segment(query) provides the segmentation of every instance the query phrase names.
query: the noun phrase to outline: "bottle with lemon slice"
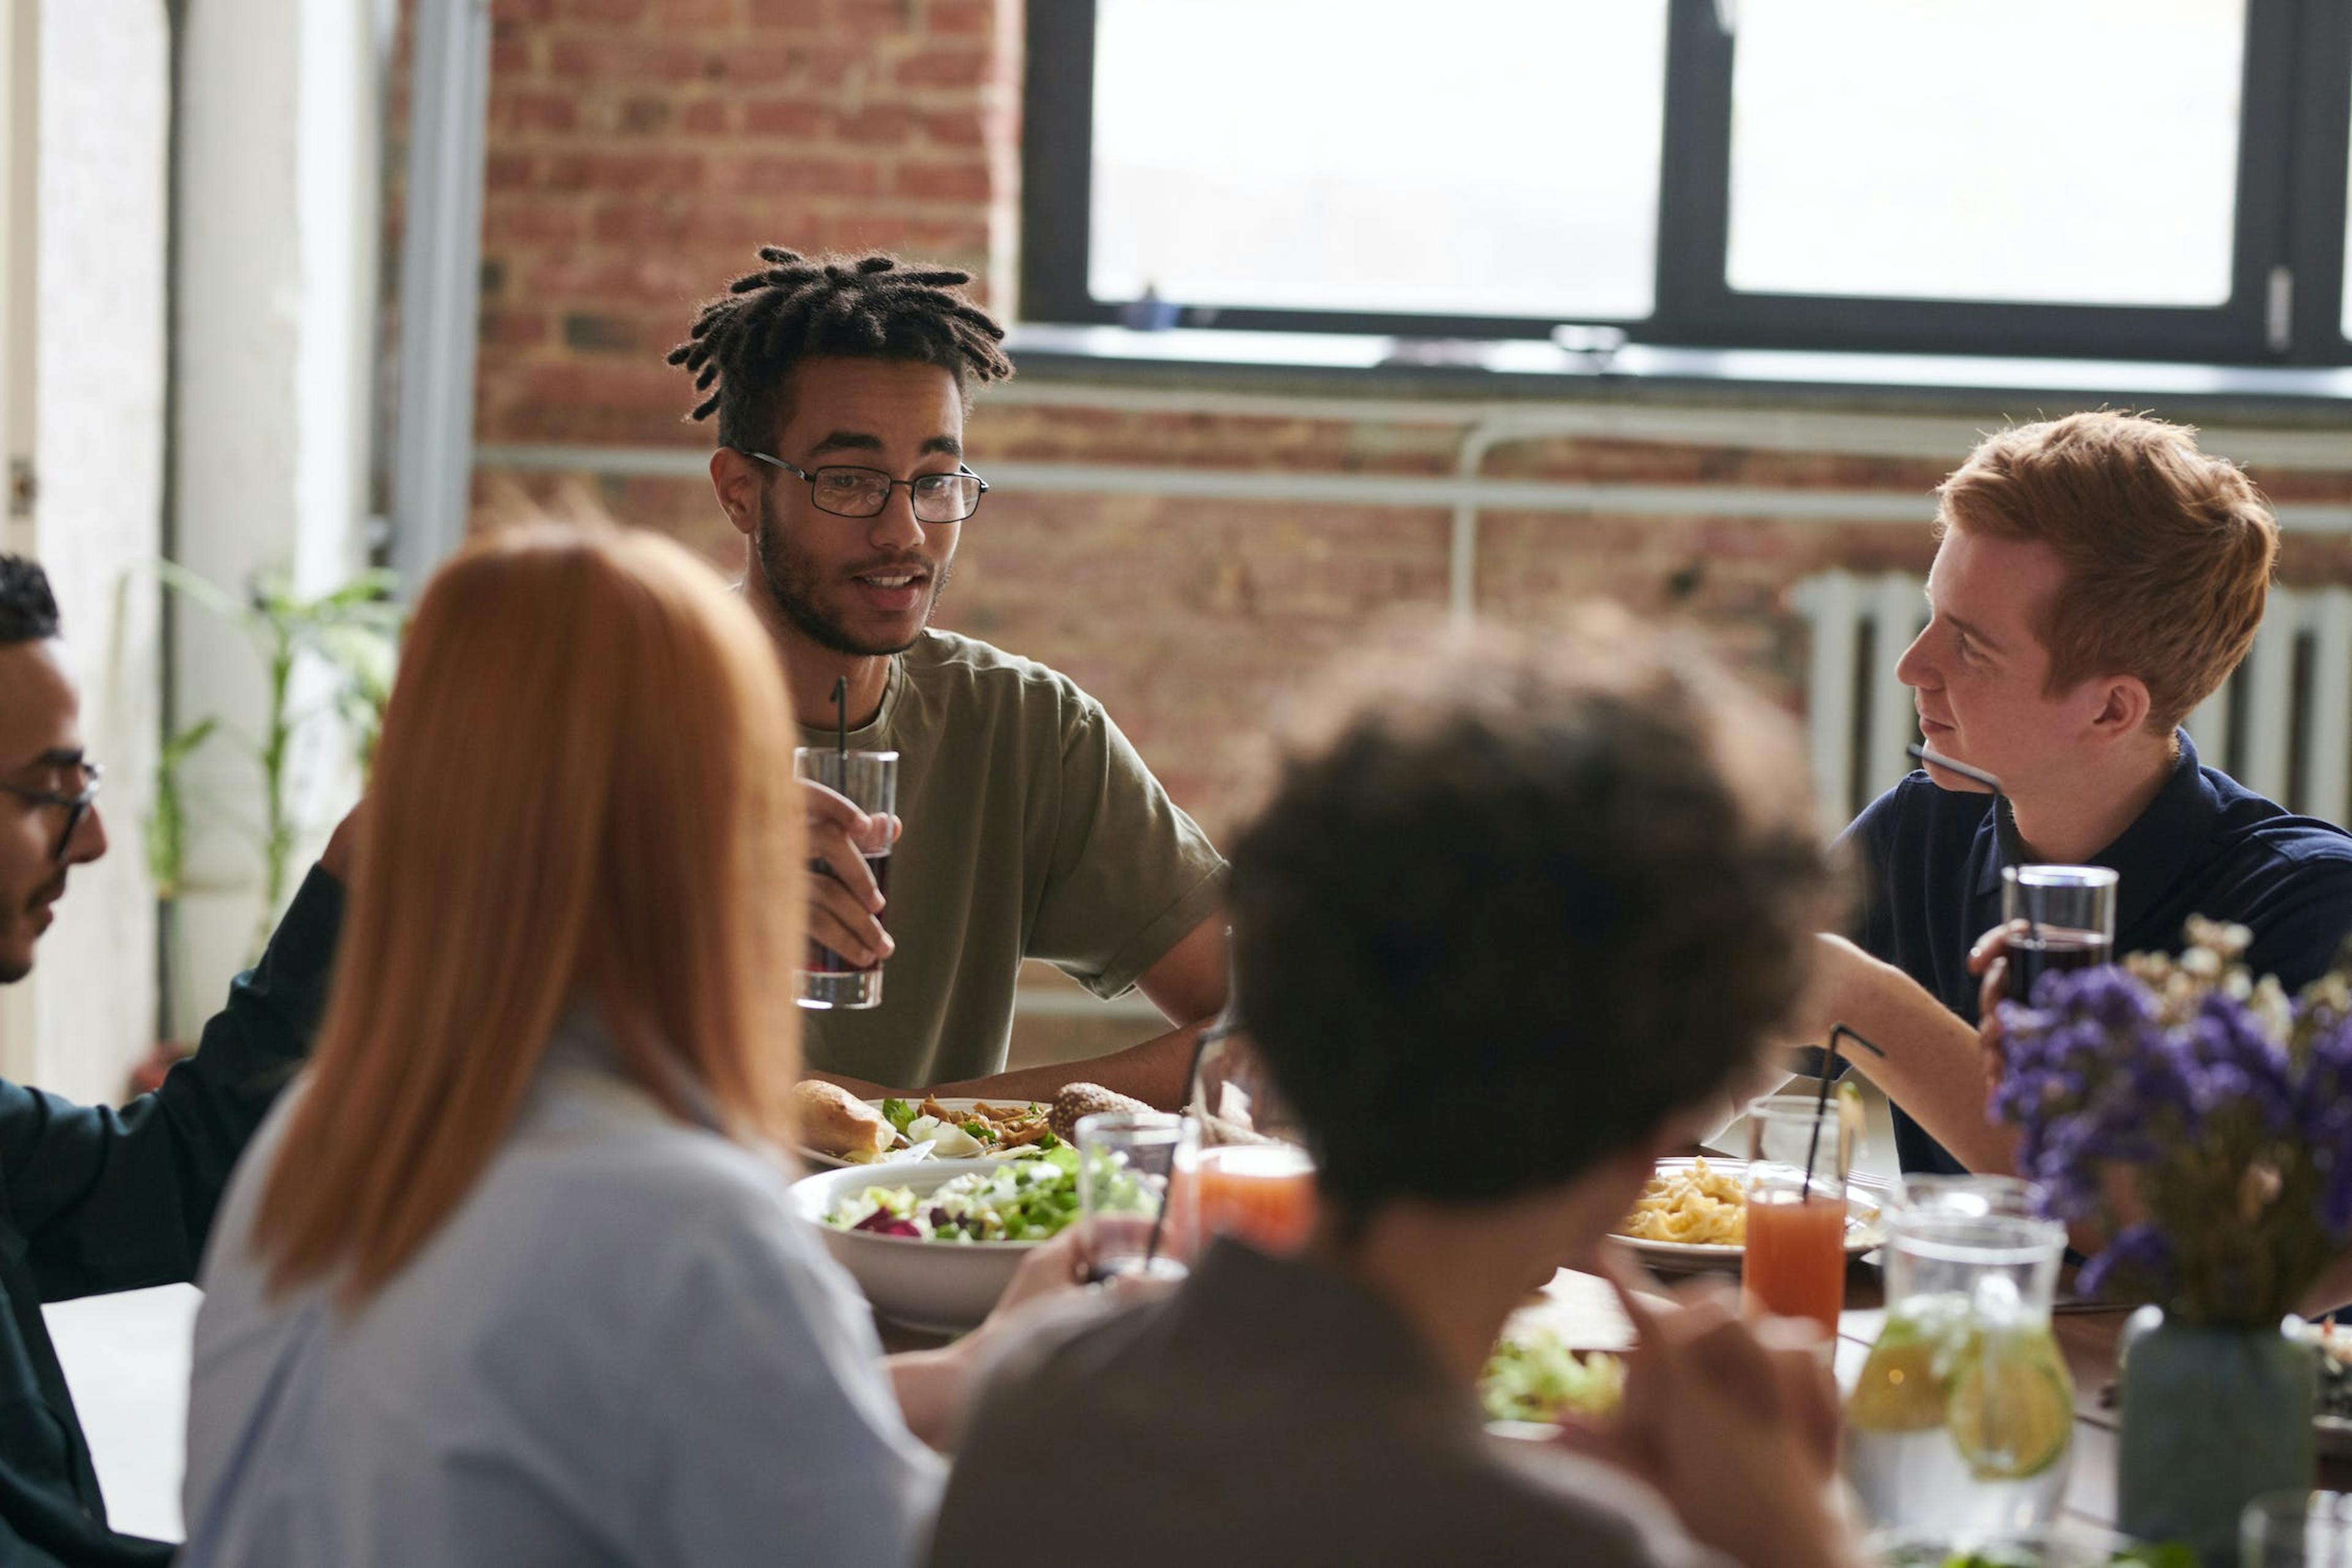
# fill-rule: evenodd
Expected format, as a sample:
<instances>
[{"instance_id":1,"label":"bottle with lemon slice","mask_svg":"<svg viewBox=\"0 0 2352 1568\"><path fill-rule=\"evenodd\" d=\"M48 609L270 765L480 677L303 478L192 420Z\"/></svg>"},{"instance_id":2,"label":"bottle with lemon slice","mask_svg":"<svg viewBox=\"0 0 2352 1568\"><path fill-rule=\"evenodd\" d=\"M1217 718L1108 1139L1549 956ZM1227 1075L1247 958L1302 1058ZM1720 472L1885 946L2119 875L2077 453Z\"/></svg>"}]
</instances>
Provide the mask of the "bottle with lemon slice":
<instances>
[{"instance_id":1,"label":"bottle with lemon slice","mask_svg":"<svg viewBox=\"0 0 2352 1568\"><path fill-rule=\"evenodd\" d=\"M2049 1524L2058 1511L2065 1482L2074 1420L2074 1386L2051 1330L2050 1310L2064 1244L2063 1226L2036 1216L2036 1194L2025 1184L2003 1178L1908 1178L1903 1204L1890 1215L1885 1257L1888 1306L1885 1327L1848 1398L1847 1476L1877 1526L1966 1543L2015 1536Z\"/></svg>"}]
</instances>

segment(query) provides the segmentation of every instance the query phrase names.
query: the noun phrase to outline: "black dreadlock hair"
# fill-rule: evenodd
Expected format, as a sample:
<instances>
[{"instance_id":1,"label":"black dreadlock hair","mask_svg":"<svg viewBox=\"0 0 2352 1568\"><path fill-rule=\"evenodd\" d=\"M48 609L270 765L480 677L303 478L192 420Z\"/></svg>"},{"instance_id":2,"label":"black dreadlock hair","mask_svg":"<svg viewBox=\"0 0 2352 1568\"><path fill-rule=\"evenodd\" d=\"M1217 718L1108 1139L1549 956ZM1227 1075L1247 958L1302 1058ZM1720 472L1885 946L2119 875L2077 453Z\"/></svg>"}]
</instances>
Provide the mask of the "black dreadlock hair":
<instances>
[{"instance_id":1,"label":"black dreadlock hair","mask_svg":"<svg viewBox=\"0 0 2352 1568\"><path fill-rule=\"evenodd\" d=\"M44 640L59 635L59 613L46 572L36 562L13 554L0 554L0 645Z\"/></svg>"},{"instance_id":2,"label":"black dreadlock hair","mask_svg":"<svg viewBox=\"0 0 2352 1568\"><path fill-rule=\"evenodd\" d=\"M760 247L765 268L732 280L726 293L698 309L688 340L669 353L667 362L694 372L696 391L709 394L689 416L698 422L717 413L719 444L744 450L763 449L773 440L782 416L782 394L793 368L805 357L828 356L911 360L936 365L954 374L959 387L1004 380L1013 370L999 345L1005 333L995 319L955 291L971 281L962 270L907 266L887 253L810 259L779 247Z\"/></svg>"}]
</instances>

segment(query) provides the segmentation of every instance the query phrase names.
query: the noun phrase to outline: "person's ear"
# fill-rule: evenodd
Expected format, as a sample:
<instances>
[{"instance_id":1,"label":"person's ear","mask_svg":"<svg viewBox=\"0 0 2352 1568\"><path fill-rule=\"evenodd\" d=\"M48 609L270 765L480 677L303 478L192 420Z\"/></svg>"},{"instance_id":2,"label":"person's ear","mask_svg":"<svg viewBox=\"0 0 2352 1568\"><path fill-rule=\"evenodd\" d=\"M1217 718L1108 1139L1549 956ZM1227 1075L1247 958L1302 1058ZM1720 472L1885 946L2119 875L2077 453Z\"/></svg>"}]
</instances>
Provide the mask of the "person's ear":
<instances>
[{"instance_id":1,"label":"person's ear","mask_svg":"<svg viewBox=\"0 0 2352 1568\"><path fill-rule=\"evenodd\" d=\"M2093 734L2105 740L2121 740L2139 732L2146 726L2151 708L2150 695L2144 682L2137 676L2124 675L2105 678L2096 685L2099 705L2091 719Z\"/></svg>"},{"instance_id":2,"label":"person's ear","mask_svg":"<svg viewBox=\"0 0 2352 1568\"><path fill-rule=\"evenodd\" d=\"M764 479L759 463L730 447L719 447L711 456L709 472L715 494L731 524L748 539L757 530L761 510L761 496Z\"/></svg>"}]
</instances>

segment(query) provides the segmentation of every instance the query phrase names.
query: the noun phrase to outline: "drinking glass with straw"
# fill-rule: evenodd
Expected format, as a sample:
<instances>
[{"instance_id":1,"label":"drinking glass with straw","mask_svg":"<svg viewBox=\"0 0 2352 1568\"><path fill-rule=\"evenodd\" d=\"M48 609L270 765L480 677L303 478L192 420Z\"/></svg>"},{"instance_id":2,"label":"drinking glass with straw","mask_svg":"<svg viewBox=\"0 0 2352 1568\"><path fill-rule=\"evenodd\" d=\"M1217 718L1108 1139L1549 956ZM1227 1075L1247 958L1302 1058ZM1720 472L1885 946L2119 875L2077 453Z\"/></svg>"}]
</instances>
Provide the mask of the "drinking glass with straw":
<instances>
[{"instance_id":1,"label":"drinking glass with straw","mask_svg":"<svg viewBox=\"0 0 2352 1568\"><path fill-rule=\"evenodd\" d=\"M835 687L835 745L801 748L795 752L795 773L839 794L869 816L894 816L898 754L894 751L853 751L847 746L846 679L838 678ZM859 1009L877 1006L882 999L882 963L857 964L813 938L807 942L799 998L802 1006L813 1009ZM892 843L887 837L878 847L859 846L867 871L887 898ZM822 859L812 859L811 868L822 875L835 875Z\"/></svg>"},{"instance_id":2,"label":"drinking glass with straw","mask_svg":"<svg viewBox=\"0 0 2352 1568\"><path fill-rule=\"evenodd\" d=\"M1840 1040L1847 1037L1877 1050L1842 1024L1832 1029L1819 1093L1766 1096L1748 1105L1748 1162L1743 1180L1746 1195L1746 1241L1742 1272L1743 1304L1748 1310L1814 1320L1833 1342L1843 1301L1846 1268L1847 1182L1859 1117L1844 1109L1854 1101L1841 1094L1837 1114L1830 1111L1831 1080L1837 1075Z\"/></svg>"},{"instance_id":3,"label":"drinking glass with straw","mask_svg":"<svg viewBox=\"0 0 2352 1568\"><path fill-rule=\"evenodd\" d=\"M2105 965L2113 961L2118 875L2113 868L2095 866L2014 865L2002 868L2004 922L2009 926L2005 993L2012 999L2030 1004L2041 975Z\"/></svg>"},{"instance_id":4,"label":"drinking glass with straw","mask_svg":"<svg viewBox=\"0 0 2352 1568\"><path fill-rule=\"evenodd\" d=\"M1200 1143L1191 1173L1200 1242L1204 1246L1219 1236L1233 1237L1268 1255L1286 1256L1303 1247L1317 1219L1316 1165L1307 1145L1307 1131L1291 1103L1229 1012L1220 1026L1206 1031L1191 1076L1189 1100Z\"/></svg>"},{"instance_id":5,"label":"drinking glass with straw","mask_svg":"<svg viewBox=\"0 0 2352 1568\"><path fill-rule=\"evenodd\" d=\"M2352 1496L2335 1492L2297 1490L2266 1494L2248 1504L2242 1516L2241 1568L2352 1568Z\"/></svg>"},{"instance_id":6,"label":"drinking glass with straw","mask_svg":"<svg viewBox=\"0 0 2352 1568\"><path fill-rule=\"evenodd\" d=\"M1077 1183L1081 1207L1080 1246L1088 1280L1098 1281L1124 1274L1181 1279L1188 1270L1179 1256L1191 1253L1190 1237L1170 1237L1169 1227L1186 1229L1187 1217L1170 1214L1181 1201L1176 1176L1192 1145L1193 1129L1186 1118L1166 1112L1097 1113L1081 1118L1074 1130L1078 1159Z\"/></svg>"}]
</instances>

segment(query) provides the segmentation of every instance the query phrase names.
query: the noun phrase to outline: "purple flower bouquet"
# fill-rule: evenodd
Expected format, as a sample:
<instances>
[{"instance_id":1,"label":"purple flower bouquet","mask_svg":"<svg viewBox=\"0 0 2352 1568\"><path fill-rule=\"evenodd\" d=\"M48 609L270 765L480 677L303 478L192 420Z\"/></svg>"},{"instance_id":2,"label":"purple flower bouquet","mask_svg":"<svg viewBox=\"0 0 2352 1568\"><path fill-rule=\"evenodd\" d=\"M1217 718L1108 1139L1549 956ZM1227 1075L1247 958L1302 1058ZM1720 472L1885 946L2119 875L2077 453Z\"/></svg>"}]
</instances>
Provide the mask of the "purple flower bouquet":
<instances>
[{"instance_id":1,"label":"purple flower bouquet","mask_svg":"<svg viewBox=\"0 0 2352 1568\"><path fill-rule=\"evenodd\" d=\"M2352 1234L2352 985L2339 969L2290 1000L2270 977L2255 983L2237 963L2249 937L2242 928L2191 920L2182 956L2135 955L2116 966L2042 976L2029 1005L2001 1004L2008 1063L1992 1096L1993 1116L2021 1131L2020 1172L2044 1187L2051 1216L2083 1223L2107 1239L2077 1280L2082 1291L2157 1302L2182 1322L2274 1330Z\"/></svg>"}]
</instances>

